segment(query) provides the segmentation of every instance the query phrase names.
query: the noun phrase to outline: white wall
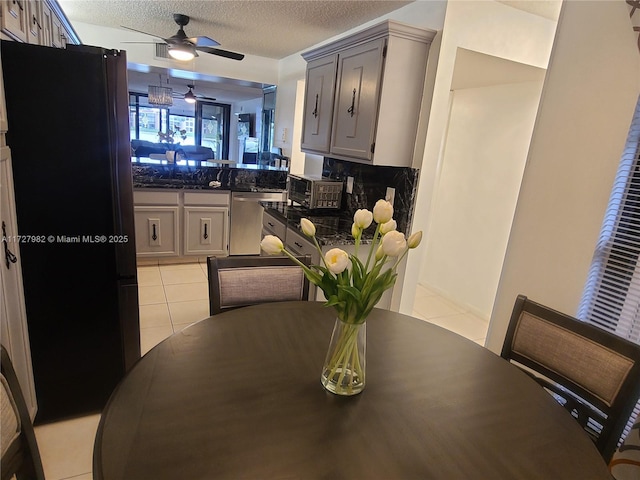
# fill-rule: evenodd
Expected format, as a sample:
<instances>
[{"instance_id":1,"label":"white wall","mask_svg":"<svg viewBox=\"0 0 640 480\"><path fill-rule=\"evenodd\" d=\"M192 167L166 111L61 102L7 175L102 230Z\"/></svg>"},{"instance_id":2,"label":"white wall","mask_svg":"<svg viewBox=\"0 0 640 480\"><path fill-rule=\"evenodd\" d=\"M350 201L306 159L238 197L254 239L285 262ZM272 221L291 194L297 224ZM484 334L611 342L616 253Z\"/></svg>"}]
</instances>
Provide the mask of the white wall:
<instances>
[{"instance_id":1,"label":"white wall","mask_svg":"<svg viewBox=\"0 0 640 480\"><path fill-rule=\"evenodd\" d=\"M541 81L456 90L452 94L451 114L442 164L436 190L428 240L424 246L426 256L419 281L488 320L492 309L521 180L539 101L542 85Z\"/></svg>"},{"instance_id":2,"label":"white wall","mask_svg":"<svg viewBox=\"0 0 640 480\"><path fill-rule=\"evenodd\" d=\"M433 198L449 116L449 97L453 76L457 50L461 48L540 68L546 68L552 45L556 22L512 8L500 3L489 0L466 1L461 0L448 2L437 64L430 64L427 68L427 75L433 77L433 97L429 112L424 112L428 117L428 127L422 163L414 166L421 168L419 186L413 223L413 231L422 230L428 240L430 233L430 220L433 215ZM426 247L413 250L411 260L407 265L400 308L401 312L410 314L421 269L426 257Z\"/></svg>"},{"instance_id":3,"label":"white wall","mask_svg":"<svg viewBox=\"0 0 640 480\"><path fill-rule=\"evenodd\" d=\"M623 2L565 1L563 6L530 149L487 338L487 346L495 352L500 351L515 298L519 293L564 312L575 315L580 299L614 178L640 89L640 64L636 36L632 31L627 5Z\"/></svg>"}]
</instances>

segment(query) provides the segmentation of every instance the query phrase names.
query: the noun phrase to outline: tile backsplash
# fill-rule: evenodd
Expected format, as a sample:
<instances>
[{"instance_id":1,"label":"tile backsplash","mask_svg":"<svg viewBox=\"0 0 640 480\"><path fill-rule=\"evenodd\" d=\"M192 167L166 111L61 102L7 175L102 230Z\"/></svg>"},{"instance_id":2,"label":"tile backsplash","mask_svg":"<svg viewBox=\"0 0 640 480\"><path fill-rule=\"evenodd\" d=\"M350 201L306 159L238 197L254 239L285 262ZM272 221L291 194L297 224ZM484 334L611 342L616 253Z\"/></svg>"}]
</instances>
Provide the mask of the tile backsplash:
<instances>
[{"instance_id":1,"label":"tile backsplash","mask_svg":"<svg viewBox=\"0 0 640 480\"><path fill-rule=\"evenodd\" d=\"M344 209L351 217L357 209L366 208L371 210L378 199L385 198L387 187L395 188L394 207L394 218L397 223L397 229L407 235L412 219L418 181L419 169L404 167L373 166L324 157L322 175L333 179L342 180L346 186L348 177L354 177L353 190L351 194L346 194L343 204Z\"/></svg>"}]
</instances>

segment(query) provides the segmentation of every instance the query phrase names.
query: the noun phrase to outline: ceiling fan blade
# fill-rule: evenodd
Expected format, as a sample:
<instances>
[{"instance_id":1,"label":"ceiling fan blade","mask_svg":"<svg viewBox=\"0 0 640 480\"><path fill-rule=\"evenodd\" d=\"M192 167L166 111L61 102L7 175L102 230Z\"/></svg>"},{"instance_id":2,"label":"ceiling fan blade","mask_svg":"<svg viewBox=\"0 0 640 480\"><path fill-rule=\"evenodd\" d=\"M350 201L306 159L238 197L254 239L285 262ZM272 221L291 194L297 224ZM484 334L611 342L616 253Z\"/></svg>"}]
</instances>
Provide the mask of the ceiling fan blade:
<instances>
[{"instance_id":1,"label":"ceiling fan blade","mask_svg":"<svg viewBox=\"0 0 640 480\"><path fill-rule=\"evenodd\" d=\"M129 27L121 25L120 27L126 29L139 33L140 33L151 36L156 38L161 39L166 42L166 38L165 40L163 37L150 33L139 30Z\"/></svg>"},{"instance_id":2,"label":"ceiling fan blade","mask_svg":"<svg viewBox=\"0 0 640 480\"><path fill-rule=\"evenodd\" d=\"M220 49L207 47L196 47L196 50L211 54L216 55L235 60L242 60L245 55L237 53Z\"/></svg>"},{"instance_id":3,"label":"ceiling fan blade","mask_svg":"<svg viewBox=\"0 0 640 480\"><path fill-rule=\"evenodd\" d=\"M215 47L220 45L220 43L213 39L209 37L205 36L200 36L196 37L191 37L186 39L197 47Z\"/></svg>"}]
</instances>

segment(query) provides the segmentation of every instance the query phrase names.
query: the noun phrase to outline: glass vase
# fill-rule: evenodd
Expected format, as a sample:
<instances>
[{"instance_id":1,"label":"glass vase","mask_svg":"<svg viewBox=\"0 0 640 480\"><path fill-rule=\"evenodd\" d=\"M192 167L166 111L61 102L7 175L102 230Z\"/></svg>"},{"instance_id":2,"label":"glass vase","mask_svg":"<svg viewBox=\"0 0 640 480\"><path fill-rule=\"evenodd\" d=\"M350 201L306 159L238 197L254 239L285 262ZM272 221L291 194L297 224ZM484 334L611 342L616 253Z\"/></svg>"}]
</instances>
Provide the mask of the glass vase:
<instances>
[{"instance_id":1,"label":"glass vase","mask_svg":"<svg viewBox=\"0 0 640 480\"><path fill-rule=\"evenodd\" d=\"M354 395L359 393L365 388L366 344L366 322L355 324L346 323L337 318L335 322L329 347L322 370L321 381L323 386L332 393L339 395Z\"/></svg>"}]
</instances>

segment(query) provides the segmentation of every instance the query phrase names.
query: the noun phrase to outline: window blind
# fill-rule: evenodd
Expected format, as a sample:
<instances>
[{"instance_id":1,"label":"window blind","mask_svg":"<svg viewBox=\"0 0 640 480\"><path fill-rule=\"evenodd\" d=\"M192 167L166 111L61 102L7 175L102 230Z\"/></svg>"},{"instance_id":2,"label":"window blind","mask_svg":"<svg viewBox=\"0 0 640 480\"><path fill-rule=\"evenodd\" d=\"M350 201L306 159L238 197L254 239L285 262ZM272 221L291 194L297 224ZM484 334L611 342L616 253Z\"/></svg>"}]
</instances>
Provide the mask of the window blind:
<instances>
[{"instance_id":1,"label":"window blind","mask_svg":"<svg viewBox=\"0 0 640 480\"><path fill-rule=\"evenodd\" d=\"M636 108L614 184L579 308L577 318L595 325L636 343L640 343L640 162L640 98ZM626 436L640 410L639 401L622 437Z\"/></svg>"}]
</instances>

